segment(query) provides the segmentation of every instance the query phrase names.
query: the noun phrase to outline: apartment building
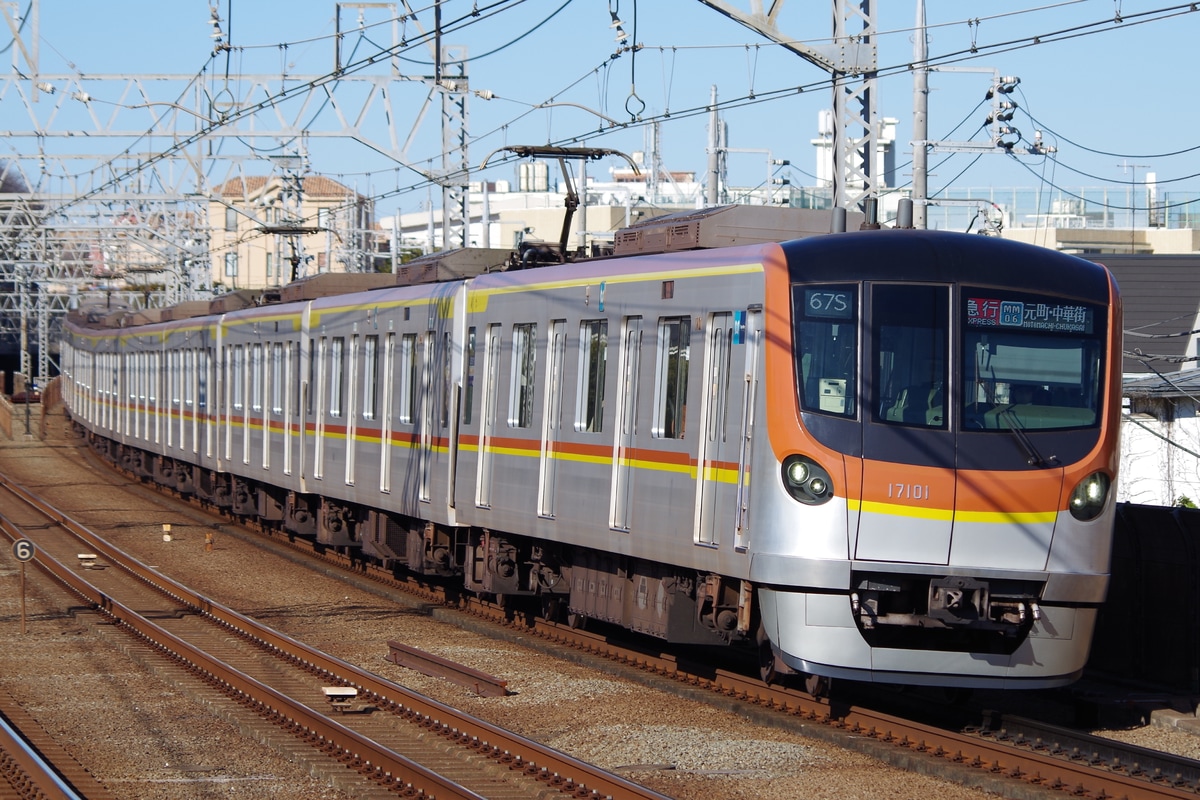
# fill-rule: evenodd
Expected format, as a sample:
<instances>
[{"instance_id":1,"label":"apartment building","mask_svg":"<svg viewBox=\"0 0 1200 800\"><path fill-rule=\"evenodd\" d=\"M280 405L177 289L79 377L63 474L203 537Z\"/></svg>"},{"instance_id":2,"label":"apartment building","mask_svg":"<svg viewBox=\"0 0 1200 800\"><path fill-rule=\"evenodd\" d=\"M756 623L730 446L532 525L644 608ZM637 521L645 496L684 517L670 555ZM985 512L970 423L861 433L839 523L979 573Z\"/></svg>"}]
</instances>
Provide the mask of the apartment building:
<instances>
[{"instance_id":1,"label":"apartment building","mask_svg":"<svg viewBox=\"0 0 1200 800\"><path fill-rule=\"evenodd\" d=\"M336 181L322 176L274 176L237 177L213 189L209 202L211 278L214 289L229 291L277 286L319 273L363 271L362 259L369 248L370 231L373 225L373 204L370 199Z\"/></svg>"}]
</instances>

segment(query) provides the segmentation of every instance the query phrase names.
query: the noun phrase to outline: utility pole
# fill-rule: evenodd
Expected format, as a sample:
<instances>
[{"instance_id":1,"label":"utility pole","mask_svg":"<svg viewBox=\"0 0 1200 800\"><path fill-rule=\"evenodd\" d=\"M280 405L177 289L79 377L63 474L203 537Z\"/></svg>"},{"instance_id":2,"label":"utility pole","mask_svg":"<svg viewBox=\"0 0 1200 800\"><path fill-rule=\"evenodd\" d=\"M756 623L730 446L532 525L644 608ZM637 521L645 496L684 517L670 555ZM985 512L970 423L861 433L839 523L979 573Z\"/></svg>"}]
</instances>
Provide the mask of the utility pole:
<instances>
[{"instance_id":1,"label":"utility pole","mask_svg":"<svg viewBox=\"0 0 1200 800\"><path fill-rule=\"evenodd\" d=\"M913 227L924 230L927 226L928 172L928 82L929 72L927 63L928 51L924 0L917 0L916 37L914 43L914 103L913 126Z\"/></svg>"},{"instance_id":2,"label":"utility pole","mask_svg":"<svg viewBox=\"0 0 1200 800\"><path fill-rule=\"evenodd\" d=\"M1128 162L1128 159L1124 159L1119 165L1122 169L1122 173L1132 175L1129 192L1130 226L1131 230L1136 227L1137 195L1136 197L1137 181L1137 176L1136 174L1138 169L1150 169L1152 165L1140 164L1132 164Z\"/></svg>"},{"instance_id":3,"label":"utility pole","mask_svg":"<svg viewBox=\"0 0 1200 800\"><path fill-rule=\"evenodd\" d=\"M1020 77L1002 75L995 68L951 67L939 67L933 72L991 73L993 79L985 97L992 104L985 123L990 134L988 141L925 141L923 147L919 147L914 116L914 227L926 227L916 222L918 212L923 219L929 205L978 205L980 200L945 198L932 202L928 198L927 177L918 195L918 174L927 175L927 166L918 167L917 153L927 154L935 152L965 152L981 154L1000 153L1011 155L1048 155L1056 152L1056 148L1043 145L1040 131L1035 132L1034 141L1027 147L1017 146L1022 139L1021 132L1009 124L1018 106L1009 97L1020 82Z\"/></svg>"},{"instance_id":4,"label":"utility pole","mask_svg":"<svg viewBox=\"0 0 1200 800\"><path fill-rule=\"evenodd\" d=\"M721 123L717 106L717 87L713 84L711 92L708 153L708 174L706 192L706 205L710 207L715 206L719 203L719 195L722 179L722 171L719 166L724 156L722 148L724 143L721 133Z\"/></svg>"},{"instance_id":5,"label":"utility pole","mask_svg":"<svg viewBox=\"0 0 1200 800\"><path fill-rule=\"evenodd\" d=\"M1152 165L1138 164L1130 164L1127 159L1123 159L1119 165L1122 169L1123 174L1131 174L1132 178L1130 182L1128 207L1130 216L1130 254L1136 253L1136 245L1137 181L1136 172L1138 168L1149 169ZM1147 202L1147 227L1149 227L1150 214Z\"/></svg>"}]
</instances>

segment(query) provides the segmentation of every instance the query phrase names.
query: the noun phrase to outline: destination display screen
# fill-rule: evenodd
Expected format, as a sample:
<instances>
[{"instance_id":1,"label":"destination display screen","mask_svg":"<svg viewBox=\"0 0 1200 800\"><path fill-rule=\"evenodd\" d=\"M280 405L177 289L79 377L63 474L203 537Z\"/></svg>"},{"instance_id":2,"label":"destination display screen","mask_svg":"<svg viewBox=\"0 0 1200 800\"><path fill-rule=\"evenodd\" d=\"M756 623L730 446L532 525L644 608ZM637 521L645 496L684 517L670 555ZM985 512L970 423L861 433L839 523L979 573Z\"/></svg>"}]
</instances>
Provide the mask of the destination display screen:
<instances>
[{"instance_id":1,"label":"destination display screen","mask_svg":"<svg viewBox=\"0 0 1200 800\"><path fill-rule=\"evenodd\" d=\"M964 295L966 323L971 328L997 327L1001 329L1034 331L1058 333L1075 333L1090 334L1094 332L1095 309L1089 305L1067 301L1033 300L1026 298L997 296L969 293Z\"/></svg>"}]
</instances>

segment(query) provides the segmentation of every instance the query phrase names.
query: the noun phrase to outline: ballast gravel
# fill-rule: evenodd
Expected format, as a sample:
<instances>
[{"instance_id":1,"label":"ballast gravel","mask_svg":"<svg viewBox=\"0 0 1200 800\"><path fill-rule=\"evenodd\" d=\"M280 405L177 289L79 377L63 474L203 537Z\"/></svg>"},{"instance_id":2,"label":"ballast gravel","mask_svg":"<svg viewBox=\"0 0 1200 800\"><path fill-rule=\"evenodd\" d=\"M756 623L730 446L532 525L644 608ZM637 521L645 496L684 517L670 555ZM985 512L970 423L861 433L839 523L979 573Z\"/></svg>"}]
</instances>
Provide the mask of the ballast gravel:
<instances>
[{"instance_id":1,"label":"ballast gravel","mask_svg":"<svg viewBox=\"0 0 1200 800\"><path fill-rule=\"evenodd\" d=\"M893 767L871 757L796 732L760 724L734 712L432 619L424 610L401 605L264 551L235 537L217 534L212 550L205 549L205 526L110 487L111 477L91 469L76 448L83 447L61 424L44 440L0 440L0 472L43 494L65 511L81 508L105 509L98 525L112 542L204 594L325 651L444 702L620 774L678 800L758 800L904 798L974 800L998 795ZM72 615L72 599L30 570L25 587L28 633L20 635L19 568L7 546L0 549L0 688L12 694L55 738L117 796L131 800L211 800L218 797L311 800L348 797L280 753L240 734L235 726L122 652L120 634L95 623L92 614ZM396 666L385 660L388 640L396 640L506 679L510 696L483 699L461 687ZM1200 756L1200 737L1154 727L1113 734L1158 749ZM162 524L171 524L171 542L163 541Z\"/></svg>"}]
</instances>

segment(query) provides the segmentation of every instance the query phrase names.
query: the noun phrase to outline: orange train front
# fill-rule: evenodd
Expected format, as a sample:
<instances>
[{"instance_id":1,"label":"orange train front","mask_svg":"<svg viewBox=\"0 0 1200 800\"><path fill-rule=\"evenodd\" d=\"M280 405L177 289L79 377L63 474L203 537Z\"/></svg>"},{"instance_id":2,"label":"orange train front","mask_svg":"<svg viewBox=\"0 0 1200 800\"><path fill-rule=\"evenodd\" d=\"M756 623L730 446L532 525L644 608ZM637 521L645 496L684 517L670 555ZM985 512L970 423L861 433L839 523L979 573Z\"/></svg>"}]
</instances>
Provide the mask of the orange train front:
<instances>
[{"instance_id":1,"label":"orange train front","mask_svg":"<svg viewBox=\"0 0 1200 800\"><path fill-rule=\"evenodd\" d=\"M789 304L768 314L767 399L772 463L755 463L753 547L749 578L759 589L763 629L772 649L763 659L766 669L863 680L961 686L1046 687L1076 679L1087 660L1095 616L1107 589L1117 460L1121 315L1117 287L1104 267L1059 253L971 236L899 231L817 238L783 245L788 269L768 273L768 299ZM778 470L775 486L762 480L762 469Z\"/></svg>"}]
</instances>

